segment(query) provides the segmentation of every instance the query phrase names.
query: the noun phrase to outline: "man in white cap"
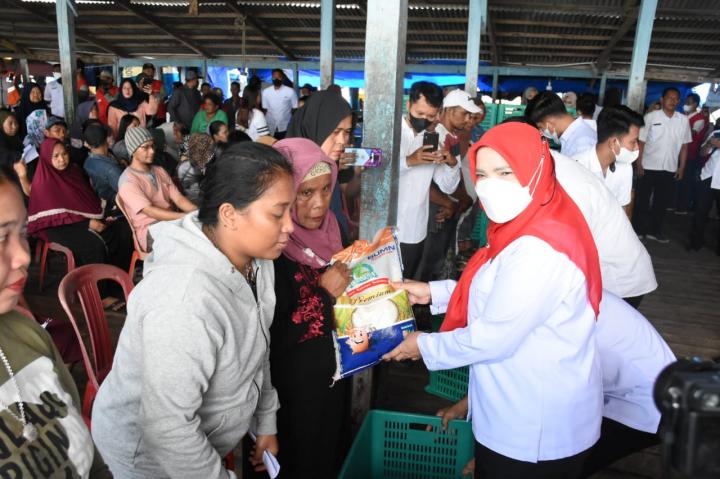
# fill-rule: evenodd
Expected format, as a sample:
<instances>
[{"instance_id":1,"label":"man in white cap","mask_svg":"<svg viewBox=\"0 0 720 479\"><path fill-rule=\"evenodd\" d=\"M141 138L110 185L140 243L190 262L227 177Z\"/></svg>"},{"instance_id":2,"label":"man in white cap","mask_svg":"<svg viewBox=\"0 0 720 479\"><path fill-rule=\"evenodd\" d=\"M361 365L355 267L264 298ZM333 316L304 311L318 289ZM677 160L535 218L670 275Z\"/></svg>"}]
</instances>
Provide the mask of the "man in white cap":
<instances>
[{"instance_id":1,"label":"man in white cap","mask_svg":"<svg viewBox=\"0 0 720 479\"><path fill-rule=\"evenodd\" d=\"M422 279L429 280L441 279L444 262L457 225L456 215L464 213L473 205L475 193L468 171L463 171L463 177L465 181L460 183L453 192L442 192L435 183L431 183L430 194L430 205L428 227L428 239L425 243ZM458 88L449 92L444 98L440 121L435 130L439 135L439 143L440 147L451 154L457 162L463 166L463 170L467 170L467 165L462 165L460 137L458 135L470 120L471 115L483 111L475 103L468 93Z\"/></svg>"},{"instance_id":2,"label":"man in white cap","mask_svg":"<svg viewBox=\"0 0 720 479\"><path fill-rule=\"evenodd\" d=\"M191 127L195 114L199 111L202 101L201 95L197 88L199 81L197 72L193 70L187 70L185 74L185 85L174 90L167 106L167 110L170 115L170 120L174 122L179 122L188 128Z\"/></svg>"}]
</instances>

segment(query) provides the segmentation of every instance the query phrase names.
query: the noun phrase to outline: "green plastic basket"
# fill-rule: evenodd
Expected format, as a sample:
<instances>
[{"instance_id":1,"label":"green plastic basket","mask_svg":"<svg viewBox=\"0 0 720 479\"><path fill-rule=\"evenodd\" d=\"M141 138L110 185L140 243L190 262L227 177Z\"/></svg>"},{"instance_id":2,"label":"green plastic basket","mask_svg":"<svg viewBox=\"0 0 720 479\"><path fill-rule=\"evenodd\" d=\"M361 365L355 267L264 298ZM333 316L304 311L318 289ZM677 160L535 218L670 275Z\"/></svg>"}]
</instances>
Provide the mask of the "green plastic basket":
<instances>
[{"instance_id":1,"label":"green plastic basket","mask_svg":"<svg viewBox=\"0 0 720 479\"><path fill-rule=\"evenodd\" d=\"M481 124L482 128L486 131L493 127L497 124L497 113L498 105L493 103L486 103L484 104L486 111L486 115Z\"/></svg>"},{"instance_id":2,"label":"green plastic basket","mask_svg":"<svg viewBox=\"0 0 720 479\"><path fill-rule=\"evenodd\" d=\"M509 117L520 116L524 115L526 105L512 105L502 104L498 106L498 111L496 124L500 124L504 120Z\"/></svg>"},{"instance_id":3,"label":"green plastic basket","mask_svg":"<svg viewBox=\"0 0 720 479\"><path fill-rule=\"evenodd\" d=\"M442 429L440 417L376 410L372 410L367 415L354 442L338 478L345 479L432 479L461 478L463 468L473 456L474 441L470 423L453 419L446 430Z\"/></svg>"},{"instance_id":4,"label":"green plastic basket","mask_svg":"<svg viewBox=\"0 0 720 479\"><path fill-rule=\"evenodd\" d=\"M449 370L429 371L430 381L425 391L436 396L455 402L459 401L466 396L468 392L469 374L469 366Z\"/></svg>"},{"instance_id":5,"label":"green plastic basket","mask_svg":"<svg viewBox=\"0 0 720 479\"><path fill-rule=\"evenodd\" d=\"M439 314L441 315L434 315L431 317L432 325L432 331L435 332L439 331L439 329L441 325L444 320L445 316L444 314Z\"/></svg>"}]
</instances>

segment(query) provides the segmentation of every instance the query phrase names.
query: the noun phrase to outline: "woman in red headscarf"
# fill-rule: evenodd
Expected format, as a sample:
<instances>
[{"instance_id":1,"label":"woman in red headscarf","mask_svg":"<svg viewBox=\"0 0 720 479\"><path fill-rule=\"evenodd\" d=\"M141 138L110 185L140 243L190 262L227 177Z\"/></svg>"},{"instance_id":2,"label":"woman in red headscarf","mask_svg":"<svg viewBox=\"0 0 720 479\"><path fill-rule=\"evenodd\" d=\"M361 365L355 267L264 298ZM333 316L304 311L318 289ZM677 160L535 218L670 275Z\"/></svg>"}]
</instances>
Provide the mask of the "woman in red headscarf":
<instances>
[{"instance_id":1,"label":"woman in red headscarf","mask_svg":"<svg viewBox=\"0 0 720 479\"><path fill-rule=\"evenodd\" d=\"M427 304L437 313L448 310L439 334L413 333L387 356L386 360L423 359L429 370L444 370L470 365L469 400L476 446L476 478L570 478L579 476L588 451L599 438L603 403L600 371L595 349L594 330L602 289L597 249L581 212L555 179L553 157L536 129L521 123L509 123L492 128L469 150L470 169L481 204L491 221L487 246L476 253L458 281L396 284L409 291L412 301Z\"/></svg>"},{"instance_id":2,"label":"woman in red headscarf","mask_svg":"<svg viewBox=\"0 0 720 479\"><path fill-rule=\"evenodd\" d=\"M127 270L132 249L132 238L126 221L118 220L108 223L103 221L104 216L101 202L80 167L70 162L68 149L63 143L50 137L43 142L40 149L39 164L32 182L28 211L28 233L67 247L72 251L76 265L110 262L123 269Z\"/></svg>"},{"instance_id":3,"label":"woman in red headscarf","mask_svg":"<svg viewBox=\"0 0 720 479\"><path fill-rule=\"evenodd\" d=\"M270 361L273 384L277 390L281 407L277 414L279 443L283 477L336 478L344 452L343 427L348 422L349 380L341 380L334 384L332 380L336 367L336 358L332 333L335 323L333 308L335 298L341 295L350 282L350 270L342 263L327 266L333 255L342 249L340 229L334 214L329 208L338 173L337 164L313 141L303 138L288 138L275 143L273 147L286 157L293 166L296 198L292 211L294 230L281 257L274 261L275 277L276 309L271 331Z\"/></svg>"}]
</instances>

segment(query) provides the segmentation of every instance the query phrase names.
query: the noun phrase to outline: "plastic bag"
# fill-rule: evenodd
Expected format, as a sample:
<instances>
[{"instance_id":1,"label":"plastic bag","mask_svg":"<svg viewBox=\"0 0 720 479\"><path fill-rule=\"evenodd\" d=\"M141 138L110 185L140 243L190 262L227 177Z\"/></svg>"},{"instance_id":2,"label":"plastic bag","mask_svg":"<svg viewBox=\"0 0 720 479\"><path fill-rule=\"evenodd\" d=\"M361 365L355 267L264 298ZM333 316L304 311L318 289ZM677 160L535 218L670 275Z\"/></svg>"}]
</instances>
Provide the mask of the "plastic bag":
<instances>
[{"instance_id":1,"label":"plastic bag","mask_svg":"<svg viewBox=\"0 0 720 479\"><path fill-rule=\"evenodd\" d=\"M352 272L352 279L345 291L336 301L334 308L336 328L333 332L335 343L337 362L335 380L350 376L380 362L383 355L396 347L408 333L416 330L412 308L406 291L393 289L389 281L402 281L402 267L399 244L394 229L389 227L378 231L372 245L362 239L333 256L333 262L344 262Z\"/></svg>"}]
</instances>

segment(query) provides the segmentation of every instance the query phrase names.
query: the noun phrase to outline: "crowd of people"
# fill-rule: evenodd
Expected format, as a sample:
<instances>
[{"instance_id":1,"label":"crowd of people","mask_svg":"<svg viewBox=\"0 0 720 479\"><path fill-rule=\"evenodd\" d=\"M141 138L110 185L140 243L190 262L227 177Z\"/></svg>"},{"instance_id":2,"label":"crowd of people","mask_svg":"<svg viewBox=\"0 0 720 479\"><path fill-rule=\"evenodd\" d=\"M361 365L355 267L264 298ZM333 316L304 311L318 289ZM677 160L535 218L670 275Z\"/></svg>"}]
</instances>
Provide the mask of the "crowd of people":
<instances>
[{"instance_id":1,"label":"crowd of people","mask_svg":"<svg viewBox=\"0 0 720 479\"><path fill-rule=\"evenodd\" d=\"M305 85L299 99L281 70L273 70L270 86L251 76L244 92L233 82L227 99L190 69L169 98L150 63L137 78L125 78L116 87L111 73L103 70L95 97L84 96L73 119L65 119L53 85L25 84L17 109L0 111L0 252L0 401L7 464L41 478L49 468L94 477L234 477L222 461L251 432L256 445L247 447L249 477L261 470L264 451L279 455L282 477L336 477L349 446L350 380L331 381L336 366L333 305L353 279L347 265L329 260L358 237L358 198L363 171L345 150L352 142L355 115L336 87L318 92ZM408 291L411 301L445 317L440 333L411 333L385 360L422 359L430 371L470 365L469 397L441 413L444 421L471 414L475 443L474 475L479 478L586 477L619 458L657 442L661 418L652 401L653 379L675 356L638 309L644 296L658 288L644 239L667 242L662 221L668 207L695 211L687 248L702 248L707 214L720 195L720 142L693 93L685 100L685 114L677 112L680 92L670 87L662 95L661 108L643 116L618 103L597 107L591 94L561 96L528 88L523 94L524 113L484 132L485 104L467 92L422 81L412 85L400 132L399 174L397 230L406 280L393 286ZM148 254L140 281L126 306L110 286L100 285L106 308L128 308L112 367L92 407L92 438L80 417L77 390L53 343L39 325L15 310L29 271L28 237L61 244L72 251L76 265L108 263L127 271L133 250ZM64 454L51 450L53 435L66 434Z\"/></svg>"}]
</instances>

